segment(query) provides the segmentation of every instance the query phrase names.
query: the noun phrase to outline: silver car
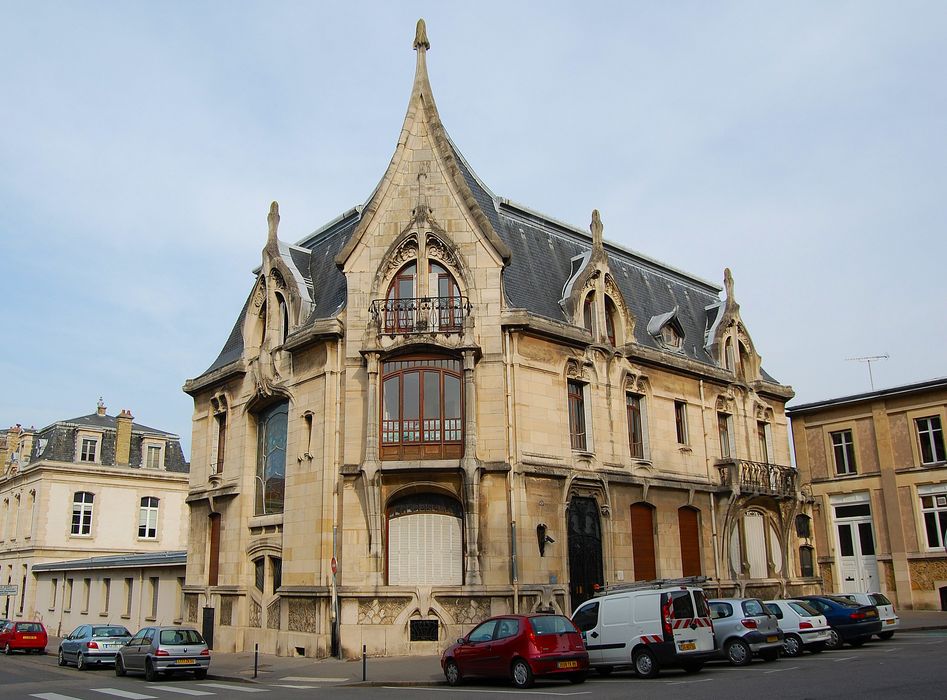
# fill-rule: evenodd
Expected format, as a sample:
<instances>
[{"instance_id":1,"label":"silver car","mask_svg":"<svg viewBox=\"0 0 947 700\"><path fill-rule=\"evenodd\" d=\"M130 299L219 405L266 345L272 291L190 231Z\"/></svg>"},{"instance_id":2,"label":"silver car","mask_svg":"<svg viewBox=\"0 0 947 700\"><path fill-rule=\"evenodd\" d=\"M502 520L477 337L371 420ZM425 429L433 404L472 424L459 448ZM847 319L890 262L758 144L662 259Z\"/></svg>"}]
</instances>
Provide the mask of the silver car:
<instances>
[{"instance_id":1,"label":"silver car","mask_svg":"<svg viewBox=\"0 0 947 700\"><path fill-rule=\"evenodd\" d=\"M157 681L159 674L192 673L197 680L206 678L210 664L210 651L200 634L194 628L175 626L166 627L146 627L141 630L119 650L115 660L115 676L123 676L128 672L143 672L149 682Z\"/></svg>"},{"instance_id":2,"label":"silver car","mask_svg":"<svg viewBox=\"0 0 947 700\"><path fill-rule=\"evenodd\" d=\"M825 649L831 638L831 630L825 617L808 602L800 600L774 600L765 602L766 608L777 617L779 627L784 633L783 654L790 657L800 656L804 649L817 654Z\"/></svg>"},{"instance_id":3,"label":"silver car","mask_svg":"<svg viewBox=\"0 0 947 700\"><path fill-rule=\"evenodd\" d=\"M899 618L896 613L893 603L883 594L879 592L863 592L861 593L843 593L834 595L845 598L864 606L875 606L878 611L878 616L882 623L882 631L877 635L880 639L885 640L892 638L895 632L899 627Z\"/></svg>"},{"instance_id":4,"label":"silver car","mask_svg":"<svg viewBox=\"0 0 947 700\"><path fill-rule=\"evenodd\" d=\"M88 669L92 665L113 664L118 650L131 638L131 634L125 627L118 625L81 625L61 640L58 652L58 662L60 666L65 666L70 663L75 663L78 670L83 671Z\"/></svg>"},{"instance_id":5,"label":"silver car","mask_svg":"<svg viewBox=\"0 0 947 700\"><path fill-rule=\"evenodd\" d=\"M777 659L783 644L784 635L777 625L776 617L766 609L760 599L751 598L747 599L717 599L709 601L712 617L714 631L722 652L732 665L742 666L750 663L753 655L757 655L765 661L773 661Z\"/></svg>"}]
</instances>

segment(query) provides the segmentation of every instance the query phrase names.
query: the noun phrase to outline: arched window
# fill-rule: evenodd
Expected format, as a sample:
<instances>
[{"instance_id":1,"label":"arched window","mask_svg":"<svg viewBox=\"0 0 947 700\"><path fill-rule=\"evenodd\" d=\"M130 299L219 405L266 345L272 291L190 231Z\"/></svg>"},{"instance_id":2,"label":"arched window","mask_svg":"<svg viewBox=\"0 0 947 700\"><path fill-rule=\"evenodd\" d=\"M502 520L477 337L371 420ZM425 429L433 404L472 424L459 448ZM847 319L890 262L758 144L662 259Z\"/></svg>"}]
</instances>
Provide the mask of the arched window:
<instances>
[{"instance_id":1,"label":"arched window","mask_svg":"<svg viewBox=\"0 0 947 700\"><path fill-rule=\"evenodd\" d=\"M641 502L631 505L631 522L632 548L634 572L634 580L639 581L657 579L655 547L654 512L654 507L649 504Z\"/></svg>"},{"instance_id":2,"label":"arched window","mask_svg":"<svg viewBox=\"0 0 947 700\"><path fill-rule=\"evenodd\" d=\"M697 509L685 506L678 509L679 530L681 551L682 576L699 576L702 572L700 552L700 539L699 516Z\"/></svg>"},{"instance_id":3,"label":"arched window","mask_svg":"<svg viewBox=\"0 0 947 700\"><path fill-rule=\"evenodd\" d=\"M139 539L157 539L157 527L159 499L155 497L142 497L140 503L138 535Z\"/></svg>"},{"instance_id":4,"label":"arched window","mask_svg":"<svg viewBox=\"0 0 947 700\"><path fill-rule=\"evenodd\" d=\"M610 298L606 296L605 301L605 313L606 333L609 343L613 346L617 345L616 338L616 327L617 309L614 303Z\"/></svg>"},{"instance_id":5,"label":"arched window","mask_svg":"<svg viewBox=\"0 0 947 700\"><path fill-rule=\"evenodd\" d=\"M437 263L431 262L428 288L431 295L436 296L436 300L432 300L433 304L432 323L434 330L445 331L458 330L462 327L463 313L460 290L455 279L444 267Z\"/></svg>"},{"instance_id":6,"label":"arched window","mask_svg":"<svg viewBox=\"0 0 947 700\"><path fill-rule=\"evenodd\" d=\"M463 406L461 390L461 362L456 359L434 356L430 357L403 357L383 363L382 380L381 459L453 458L462 456L463 426Z\"/></svg>"},{"instance_id":7,"label":"arched window","mask_svg":"<svg viewBox=\"0 0 947 700\"><path fill-rule=\"evenodd\" d=\"M726 369L732 372L734 369L734 360L733 339L729 336L725 342L725 355L724 360Z\"/></svg>"},{"instance_id":8,"label":"arched window","mask_svg":"<svg viewBox=\"0 0 947 700\"><path fill-rule=\"evenodd\" d=\"M412 262L401 268L392 281L388 289L385 319L385 332L401 333L414 331L416 326L416 285L417 263Z\"/></svg>"},{"instance_id":9,"label":"arched window","mask_svg":"<svg viewBox=\"0 0 947 700\"><path fill-rule=\"evenodd\" d=\"M287 303L281 294L276 294L278 304L280 325L279 334L280 344L285 343L289 332L289 311Z\"/></svg>"},{"instance_id":10,"label":"arched window","mask_svg":"<svg viewBox=\"0 0 947 700\"><path fill-rule=\"evenodd\" d=\"M583 320L584 328L592 333L594 339L594 318L595 314L594 309L594 293L589 293L586 298L583 307Z\"/></svg>"},{"instance_id":11,"label":"arched window","mask_svg":"<svg viewBox=\"0 0 947 700\"><path fill-rule=\"evenodd\" d=\"M801 546L799 550L800 576L805 577L811 577L815 576L815 572L813 552L813 548L810 546Z\"/></svg>"},{"instance_id":12,"label":"arched window","mask_svg":"<svg viewBox=\"0 0 947 700\"><path fill-rule=\"evenodd\" d=\"M93 511L93 506L94 494L89 492L76 492L73 499L72 520L71 535L90 535Z\"/></svg>"},{"instance_id":13,"label":"arched window","mask_svg":"<svg viewBox=\"0 0 947 700\"><path fill-rule=\"evenodd\" d=\"M419 493L392 500L387 509L387 558L388 584L413 586L424 585L463 585L463 514L461 504L456 500L446 495L433 493Z\"/></svg>"},{"instance_id":14,"label":"arched window","mask_svg":"<svg viewBox=\"0 0 947 700\"><path fill-rule=\"evenodd\" d=\"M285 486L288 403L283 402L270 407L259 414L257 422L258 440L256 479L256 515L263 515L283 512Z\"/></svg>"}]
</instances>

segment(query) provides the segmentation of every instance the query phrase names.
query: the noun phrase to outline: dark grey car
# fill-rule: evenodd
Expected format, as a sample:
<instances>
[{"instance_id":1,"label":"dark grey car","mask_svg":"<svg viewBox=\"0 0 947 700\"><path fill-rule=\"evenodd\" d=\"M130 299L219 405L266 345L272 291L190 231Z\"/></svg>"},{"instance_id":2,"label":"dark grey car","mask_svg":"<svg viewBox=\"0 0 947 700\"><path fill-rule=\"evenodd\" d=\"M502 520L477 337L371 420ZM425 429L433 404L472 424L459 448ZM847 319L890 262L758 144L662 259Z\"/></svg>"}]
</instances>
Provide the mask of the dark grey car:
<instances>
[{"instance_id":1,"label":"dark grey car","mask_svg":"<svg viewBox=\"0 0 947 700\"><path fill-rule=\"evenodd\" d=\"M61 641L58 652L58 662L61 667L74 662L79 670L86 670L92 665L113 664L118 650L131 638L131 634L125 627L118 625L81 625L74 630Z\"/></svg>"},{"instance_id":2,"label":"dark grey car","mask_svg":"<svg viewBox=\"0 0 947 700\"><path fill-rule=\"evenodd\" d=\"M119 650L115 660L115 674L122 677L128 672L143 672L149 683L157 680L160 673L193 673L196 679L205 679L210 665L210 651L200 634L194 628L175 626L147 627L141 630Z\"/></svg>"}]
</instances>

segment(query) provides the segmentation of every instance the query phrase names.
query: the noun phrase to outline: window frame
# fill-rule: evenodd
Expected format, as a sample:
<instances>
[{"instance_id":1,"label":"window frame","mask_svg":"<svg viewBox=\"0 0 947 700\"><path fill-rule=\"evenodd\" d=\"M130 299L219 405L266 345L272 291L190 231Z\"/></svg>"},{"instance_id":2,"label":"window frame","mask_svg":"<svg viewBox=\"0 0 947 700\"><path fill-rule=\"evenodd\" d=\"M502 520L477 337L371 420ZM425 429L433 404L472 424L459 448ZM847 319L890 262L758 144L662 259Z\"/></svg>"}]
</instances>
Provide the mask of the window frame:
<instances>
[{"instance_id":1,"label":"window frame","mask_svg":"<svg viewBox=\"0 0 947 700\"><path fill-rule=\"evenodd\" d=\"M858 471L853 429L849 427L829 432L829 440L833 455L834 477L857 475ZM840 455L843 460L840 464Z\"/></svg>"},{"instance_id":2,"label":"window frame","mask_svg":"<svg viewBox=\"0 0 947 700\"><path fill-rule=\"evenodd\" d=\"M733 415L722 411L717 411L717 418L718 438L721 459L732 459L736 457L733 428Z\"/></svg>"},{"instance_id":3,"label":"window frame","mask_svg":"<svg viewBox=\"0 0 947 700\"><path fill-rule=\"evenodd\" d=\"M943 551L947 545L945 538L945 530L947 530L947 486L941 485L925 487L918 487L918 510L925 551ZM937 542L931 545L930 536L931 532L930 525L931 519L936 530ZM925 505L926 499L930 499L930 506Z\"/></svg>"},{"instance_id":4,"label":"window frame","mask_svg":"<svg viewBox=\"0 0 947 700\"><path fill-rule=\"evenodd\" d=\"M267 406L256 414L257 446L255 465L255 483L254 516L284 513L286 476L288 462L289 410L289 401L285 400ZM280 444L268 451L271 435L271 428L276 422L279 416L285 416L285 422L282 428ZM276 502L272 497L270 482L282 482L282 489ZM276 462L270 464L270 456L282 451L282 467L277 466ZM267 476L272 465L273 471Z\"/></svg>"},{"instance_id":5,"label":"window frame","mask_svg":"<svg viewBox=\"0 0 947 700\"><path fill-rule=\"evenodd\" d=\"M572 451L585 452L590 451L589 429L587 411L586 391L588 384L576 379L567 379L567 406L569 425L570 444Z\"/></svg>"},{"instance_id":6,"label":"window frame","mask_svg":"<svg viewBox=\"0 0 947 700\"><path fill-rule=\"evenodd\" d=\"M95 493L87 491L75 491L73 495L72 503L70 533L70 537L92 537ZM82 500L77 499L82 496Z\"/></svg>"},{"instance_id":7,"label":"window frame","mask_svg":"<svg viewBox=\"0 0 947 700\"><path fill-rule=\"evenodd\" d=\"M158 522L160 502L159 498L152 496L145 496L140 499L139 512L138 539L153 541L158 539Z\"/></svg>"},{"instance_id":8,"label":"window frame","mask_svg":"<svg viewBox=\"0 0 947 700\"><path fill-rule=\"evenodd\" d=\"M101 453L103 437L102 433L85 430L78 430L76 436L76 459L77 463L86 464L101 464ZM92 443L92 453L90 456L86 450L86 443Z\"/></svg>"},{"instance_id":9,"label":"window frame","mask_svg":"<svg viewBox=\"0 0 947 700\"><path fill-rule=\"evenodd\" d=\"M392 358L382 363L379 392L379 452L381 460L428 459L459 458L463 456L466 436L466 410L463 362L459 358L446 355L406 355ZM417 375L417 416L405 417L406 385L408 375ZM427 373L437 374L437 416L427 416ZM390 382L397 387L397 416L391 417L387 415L386 394ZM460 411L458 416L447 416L447 407L453 397ZM449 396L452 383L456 387L457 397Z\"/></svg>"},{"instance_id":10,"label":"window frame","mask_svg":"<svg viewBox=\"0 0 947 700\"><path fill-rule=\"evenodd\" d=\"M913 419L917 440L919 461L921 465L925 466L937 464L947 461L947 453L945 447L943 426L944 422L939 412L929 415L915 416ZM927 421L927 428L922 431L921 421ZM925 459L925 452L929 453L930 459ZM936 421L937 425L932 424Z\"/></svg>"},{"instance_id":11,"label":"window frame","mask_svg":"<svg viewBox=\"0 0 947 700\"><path fill-rule=\"evenodd\" d=\"M626 415L628 431L628 439L631 459L645 460L647 453L646 449L645 410L644 406L645 396L632 392L626 392Z\"/></svg>"},{"instance_id":12,"label":"window frame","mask_svg":"<svg viewBox=\"0 0 947 700\"><path fill-rule=\"evenodd\" d=\"M675 399L674 402L674 412L677 444L680 446L689 446L689 436L687 414L687 401Z\"/></svg>"}]
</instances>

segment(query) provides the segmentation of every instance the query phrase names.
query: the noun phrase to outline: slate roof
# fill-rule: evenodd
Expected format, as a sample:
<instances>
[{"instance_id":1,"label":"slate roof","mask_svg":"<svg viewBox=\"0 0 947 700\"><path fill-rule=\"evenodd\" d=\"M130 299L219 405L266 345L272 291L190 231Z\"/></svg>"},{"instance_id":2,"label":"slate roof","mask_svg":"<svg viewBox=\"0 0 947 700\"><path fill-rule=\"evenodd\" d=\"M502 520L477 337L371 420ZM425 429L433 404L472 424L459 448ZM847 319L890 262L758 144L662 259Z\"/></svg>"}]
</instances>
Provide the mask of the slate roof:
<instances>
[{"instance_id":1,"label":"slate roof","mask_svg":"<svg viewBox=\"0 0 947 700\"><path fill-rule=\"evenodd\" d=\"M89 427L94 428L109 428L114 429L116 426L116 417L107 415L103 416L94 413L88 415L57 422ZM145 426L136 422L132 422L132 428L133 432L141 432L169 436L175 436L175 434Z\"/></svg>"},{"instance_id":2,"label":"slate roof","mask_svg":"<svg viewBox=\"0 0 947 700\"><path fill-rule=\"evenodd\" d=\"M500 238L513 253L503 273L504 288L509 305L555 321L570 323L559 303L564 286L573 272L572 259L591 250L592 241L589 233L494 195L476 175L456 146L448 139L465 181L478 204ZM706 334L722 309L719 286L638 253L605 241L605 247L614 279L635 319L635 341L642 346L674 353L707 365L717 366L717 362L705 348ZM344 307L346 300L346 280L335 263L335 257L350 238L360 219L361 208L357 207L345 213L291 248L293 261L313 289L314 305L305 327L317 320L335 317ZM675 317L684 331L684 346L680 351L668 350L648 330L649 320L671 312L676 307L678 311ZM220 354L204 375L239 359L243 349L242 327L249 298ZM776 382L768 373L761 372L765 380ZM302 249L310 250L308 266Z\"/></svg>"},{"instance_id":3,"label":"slate roof","mask_svg":"<svg viewBox=\"0 0 947 700\"><path fill-rule=\"evenodd\" d=\"M183 551L164 551L138 554L120 555L114 555L56 562L50 562L32 565L32 571L66 571L90 569L121 568L128 568L185 565L187 552Z\"/></svg>"}]
</instances>

